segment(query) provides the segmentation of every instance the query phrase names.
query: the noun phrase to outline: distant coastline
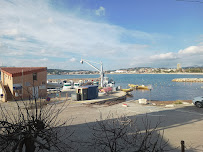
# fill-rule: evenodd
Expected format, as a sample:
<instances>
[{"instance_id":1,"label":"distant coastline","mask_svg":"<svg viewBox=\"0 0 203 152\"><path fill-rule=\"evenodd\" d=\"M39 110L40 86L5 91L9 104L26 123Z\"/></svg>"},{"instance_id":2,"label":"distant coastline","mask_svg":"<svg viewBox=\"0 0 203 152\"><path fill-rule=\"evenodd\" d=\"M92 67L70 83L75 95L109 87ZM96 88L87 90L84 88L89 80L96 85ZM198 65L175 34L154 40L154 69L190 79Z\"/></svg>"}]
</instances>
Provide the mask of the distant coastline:
<instances>
[{"instance_id":1,"label":"distant coastline","mask_svg":"<svg viewBox=\"0 0 203 152\"><path fill-rule=\"evenodd\" d=\"M159 74L174 75L203 75L203 73L104 73L107 74L117 74L115 75L122 74L135 74L139 75L144 74ZM98 74L46 74L49 75L100 75Z\"/></svg>"}]
</instances>

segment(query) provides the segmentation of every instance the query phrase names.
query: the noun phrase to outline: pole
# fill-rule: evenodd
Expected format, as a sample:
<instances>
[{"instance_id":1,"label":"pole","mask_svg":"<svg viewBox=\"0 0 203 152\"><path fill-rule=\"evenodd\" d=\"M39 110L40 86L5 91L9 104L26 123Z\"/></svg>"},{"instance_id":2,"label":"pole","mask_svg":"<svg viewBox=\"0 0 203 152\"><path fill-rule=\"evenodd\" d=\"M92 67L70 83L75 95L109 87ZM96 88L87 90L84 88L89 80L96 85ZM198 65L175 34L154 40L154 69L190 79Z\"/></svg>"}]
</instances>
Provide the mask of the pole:
<instances>
[{"instance_id":1,"label":"pole","mask_svg":"<svg viewBox=\"0 0 203 152\"><path fill-rule=\"evenodd\" d=\"M150 104L151 102L151 88L150 90Z\"/></svg>"},{"instance_id":2,"label":"pole","mask_svg":"<svg viewBox=\"0 0 203 152\"><path fill-rule=\"evenodd\" d=\"M181 152L185 152L185 144L183 140L181 142Z\"/></svg>"},{"instance_id":3,"label":"pole","mask_svg":"<svg viewBox=\"0 0 203 152\"><path fill-rule=\"evenodd\" d=\"M101 87L103 87L103 81L104 77L103 70L103 63L101 61L101 69L100 73L101 81Z\"/></svg>"},{"instance_id":4,"label":"pole","mask_svg":"<svg viewBox=\"0 0 203 152\"><path fill-rule=\"evenodd\" d=\"M22 70L22 100L23 98L23 68Z\"/></svg>"},{"instance_id":5,"label":"pole","mask_svg":"<svg viewBox=\"0 0 203 152\"><path fill-rule=\"evenodd\" d=\"M149 85L148 88L150 91L149 103L151 104L151 95L152 85Z\"/></svg>"}]
</instances>

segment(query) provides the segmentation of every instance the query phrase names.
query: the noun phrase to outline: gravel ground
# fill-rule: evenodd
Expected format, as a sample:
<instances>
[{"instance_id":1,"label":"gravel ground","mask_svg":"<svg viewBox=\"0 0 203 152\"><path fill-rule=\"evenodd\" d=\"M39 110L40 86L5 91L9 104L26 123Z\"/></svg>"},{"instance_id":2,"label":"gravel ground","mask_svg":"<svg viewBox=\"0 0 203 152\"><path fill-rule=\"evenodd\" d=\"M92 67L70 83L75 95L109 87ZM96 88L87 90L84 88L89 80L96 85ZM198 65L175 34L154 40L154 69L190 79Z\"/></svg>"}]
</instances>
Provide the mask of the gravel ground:
<instances>
[{"instance_id":1,"label":"gravel ground","mask_svg":"<svg viewBox=\"0 0 203 152\"><path fill-rule=\"evenodd\" d=\"M151 101L151 103L153 103L157 105L158 106L163 106L171 104L175 104L179 105L180 104L187 103L192 104L192 100L178 100L174 101Z\"/></svg>"}]
</instances>

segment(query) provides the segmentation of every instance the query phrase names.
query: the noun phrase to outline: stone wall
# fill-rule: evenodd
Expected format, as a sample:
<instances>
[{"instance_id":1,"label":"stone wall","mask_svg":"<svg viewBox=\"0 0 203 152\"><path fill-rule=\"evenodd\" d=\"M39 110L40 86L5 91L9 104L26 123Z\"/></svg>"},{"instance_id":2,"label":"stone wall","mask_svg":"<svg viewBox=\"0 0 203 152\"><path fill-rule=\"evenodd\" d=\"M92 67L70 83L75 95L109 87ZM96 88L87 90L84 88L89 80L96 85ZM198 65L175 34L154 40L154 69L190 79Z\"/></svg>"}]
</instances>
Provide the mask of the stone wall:
<instances>
[{"instance_id":1,"label":"stone wall","mask_svg":"<svg viewBox=\"0 0 203 152\"><path fill-rule=\"evenodd\" d=\"M176 79L171 80L174 82L203 82L203 78L178 78Z\"/></svg>"}]
</instances>

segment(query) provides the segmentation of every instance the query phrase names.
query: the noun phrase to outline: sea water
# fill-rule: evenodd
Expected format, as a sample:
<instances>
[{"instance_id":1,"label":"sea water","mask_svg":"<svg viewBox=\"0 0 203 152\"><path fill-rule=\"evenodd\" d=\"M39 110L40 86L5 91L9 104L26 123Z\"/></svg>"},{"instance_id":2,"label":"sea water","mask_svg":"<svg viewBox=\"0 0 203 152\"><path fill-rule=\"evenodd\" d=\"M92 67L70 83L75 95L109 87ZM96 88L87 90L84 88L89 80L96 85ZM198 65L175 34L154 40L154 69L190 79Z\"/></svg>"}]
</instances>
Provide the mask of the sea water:
<instances>
[{"instance_id":1,"label":"sea water","mask_svg":"<svg viewBox=\"0 0 203 152\"><path fill-rule=\"evenodd\" d=\"M110 78L108 79L112 79L116 82L115 86L120 86L124 89L129 88L127 84L147 85L145 86L152 85L152 87L151 91L149 90L135 90L131 92L133 96L134 97L130 97L126 100L130 100L135 99L135 100L143 98L150 100L168 101L175 100L192 100L194 97L199 96L203 96L203 83L180 82L172 82L173 79L178 78L203 78L203 75L195 75L189 74L191 75L181 74L108 74L104 76L106 76ZM48 75L47 78L50 79L62 79L81 78L97 78L100 76L98 75Z\"/></svg>"}]
</instances>

